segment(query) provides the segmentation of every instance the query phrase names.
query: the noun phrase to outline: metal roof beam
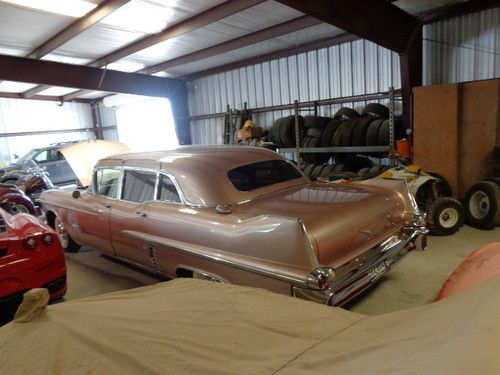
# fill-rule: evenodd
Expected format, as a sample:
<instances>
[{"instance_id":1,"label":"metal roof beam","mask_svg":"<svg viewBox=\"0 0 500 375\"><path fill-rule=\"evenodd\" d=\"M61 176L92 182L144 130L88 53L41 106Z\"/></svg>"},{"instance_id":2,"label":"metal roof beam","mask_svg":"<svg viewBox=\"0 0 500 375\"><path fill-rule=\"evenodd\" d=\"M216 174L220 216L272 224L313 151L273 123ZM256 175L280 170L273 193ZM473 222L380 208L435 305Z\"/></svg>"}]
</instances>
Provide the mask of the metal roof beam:
<instances>
[{"instance_id":1,"label":"metal roof beam","mask_svg":"<svg viewBox=\"0 0 500 375\"><path fill-rule=\"evenodd\" d=\"M419 20L386 0L317 0L313 1L303 0L276 0L279 2L305 14L316 18L340 28L348 32L375 43L398 53L406 52L419 29Z\"/></svg>"},{"instance_id":2,"label":"metal roof beam","mask_svg":"<svg viewBox=\"0 0 500 375\"><path fill-rule=\"evenodd\" d=\"M134 73L128 73L85 66L68 64L3 55L0 55L0 80L10 80L20 82L43 84L92 90L160 97L169 97L179 86L184 84L183 81Z\"/></svg>"},{"instance_id":3,"label":"metal roof beam","mask_svg":"<svg viewBox=\"0 0 500 375\"><path fill-rule=\"evenodd\" d=\"M171 26L158 33L147 36L100 58L86 65L93 67L102 67L108 64L116 61L159 43L205 26L254 6L266 0L229 0L225 2ZM25 92L23 96L29 97L34 95L49 88L51 86L39 86Z\"/></svg>"}]
</instances>

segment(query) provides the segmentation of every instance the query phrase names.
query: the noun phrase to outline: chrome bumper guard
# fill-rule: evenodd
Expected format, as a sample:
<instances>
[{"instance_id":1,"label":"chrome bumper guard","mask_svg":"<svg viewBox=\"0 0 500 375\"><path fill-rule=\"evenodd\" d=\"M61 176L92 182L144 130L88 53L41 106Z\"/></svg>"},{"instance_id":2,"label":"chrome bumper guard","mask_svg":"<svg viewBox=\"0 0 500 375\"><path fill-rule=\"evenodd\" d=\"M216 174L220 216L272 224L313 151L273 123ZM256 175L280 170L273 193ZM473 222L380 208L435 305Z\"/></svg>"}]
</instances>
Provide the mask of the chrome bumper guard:
<instances>
[{"instance_id":1,"label":"chrome bumper guard","mask_svg":"<svg viewBox=\"0 0 500 375\"><path fill-rule=\"evenodd\" d=\"M410 251L416 248L415 242L421 235L422 243L422 249L426 249L426 238L429 230L425 227L425 215L416 215L416 216L407 226L403 227L399 233L391 237L379 245L375 248L368 251L380 254L370 261L362 265L354 272L350 271L347 275L333 281L331 287L327 289L314 289L297 286L293 286L293 295L296 297L334 306L340 306L359 294L370 286L384 274L388 271ZM342 265L335 273L342 270Z\"/></svg>"}]
</instances>

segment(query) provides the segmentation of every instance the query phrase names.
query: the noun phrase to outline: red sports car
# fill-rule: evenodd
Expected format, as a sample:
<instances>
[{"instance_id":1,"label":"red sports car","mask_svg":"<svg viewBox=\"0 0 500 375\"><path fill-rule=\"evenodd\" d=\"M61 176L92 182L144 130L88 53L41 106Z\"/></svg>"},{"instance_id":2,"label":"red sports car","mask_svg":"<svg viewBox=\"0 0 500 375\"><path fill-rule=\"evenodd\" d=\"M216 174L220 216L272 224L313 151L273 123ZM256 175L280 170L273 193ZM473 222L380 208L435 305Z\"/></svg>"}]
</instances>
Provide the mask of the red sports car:
<instances>
[{"instance_id":1,"label":"red sports car","mask_svg":"<svg viewBox=\"0 0 500 375\"><path fill-rule=\"evenodd\" d=\"M12 319L18 306L22 300L23 293L32 288L44 287L49 290L51 300L60 298L66 293L66 268L64 254L58 237L51 228L41 223L33 216L22 213L13 216L0 208L0 326Z\"/></svg>"}]
</instances>

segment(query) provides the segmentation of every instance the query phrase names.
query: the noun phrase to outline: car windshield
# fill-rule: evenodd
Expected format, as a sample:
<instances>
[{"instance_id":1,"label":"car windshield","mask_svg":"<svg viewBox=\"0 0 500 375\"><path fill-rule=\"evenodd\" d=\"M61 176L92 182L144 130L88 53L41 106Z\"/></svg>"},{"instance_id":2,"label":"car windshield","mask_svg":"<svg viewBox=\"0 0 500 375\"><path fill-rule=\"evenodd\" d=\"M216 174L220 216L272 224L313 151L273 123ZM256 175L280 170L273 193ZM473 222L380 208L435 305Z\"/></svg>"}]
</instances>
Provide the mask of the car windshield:
<instances>
[{"instance_id":1,"label":"car windshield","mask_svg":"<svg viewBox=\"0 0 500 375\"><path fill-rule=\"evenodd\" d=\"M234 187L240 191L245 192L278 183L300 178L302 177L299 171L292 166L288 162L281 160L268 160L254 163L242 166L229 170L227 175Z\"/></svg>"},{"instance_id":2,"label":"car windshield","mask_svg":"<svg viewBox=\"0 0 500 375\"><path fill-rule=\"evenodd\" d=\"M23 164L27 163L29 161L37 154L39 150L37 149L32 149L31 151L19 158L16 162L16 163Z\"/></svg>"}]
</instances>

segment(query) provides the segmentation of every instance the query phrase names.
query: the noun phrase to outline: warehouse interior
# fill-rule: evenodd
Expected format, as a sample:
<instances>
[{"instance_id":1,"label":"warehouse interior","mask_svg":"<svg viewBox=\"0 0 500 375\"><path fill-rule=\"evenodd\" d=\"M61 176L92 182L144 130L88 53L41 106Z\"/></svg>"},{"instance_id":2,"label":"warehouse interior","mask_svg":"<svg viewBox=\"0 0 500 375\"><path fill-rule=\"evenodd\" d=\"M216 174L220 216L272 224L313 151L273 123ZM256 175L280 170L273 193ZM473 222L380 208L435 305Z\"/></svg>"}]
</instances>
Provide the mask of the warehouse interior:
<instances>
[{"instance_id":1,"label":"warehouse interior","mask_svg":"<svg viewBox=\"0 0 500 375\"><path fill-rule=\"evenodd\" d=\"M398 328L405 315L445 306L455 285L476 290L500 276L500 6L496 0L42 0L0 0L0 212L0 241L6 244L0 254L0 308L9 319L0 318L0 344L23 345L26 328L20 322L36 323L37 338L60 319L86 303L98 312L98 303L116 303L116 313L126 319L114 321L108 313L111 331L94 335L96 346L68 372L72 347L34 367L34 373L128 372L139 373L232 373L311 372L315 366L291 368L326 338L314 337L315 344L283 348L284 355L271 364L263 351L247 357L238 350L222 350L216 334L212 346L174 331L156 335L148 323L171 319L178 325L227 331L212 307L191 300L180 308L186 319L174 311L169 315L168 299L144 304L144 322L133 315L139 299L174 278L193 278L192 290L212 292L203 282L219 283L221 296L228 284L242 285L220 301L226 312L238 311L228 301L252 292L247 287L264 289L312 305L325 304L342 319L348 315L396 319L389 326ZM436 372L499 373L500 363L488 350L476 349L452 365L443 359L423 359L438 341L453 340L444 333L404 364L374 359L380 347L358 359L376 373L419 373L421 360ZM475 331L469 336L492 347L500 340L500 325L487 320L498 307L486 301L475 322L460 322ZM130 347L99 358L99 345L112 345L121 328L125 342L137 333L146 344L132 355ZM50 257L43 246L56 247L65 276L46 280L37 275L52 267L33 257ZM264 300L253 318L270 317L305 323L269 307ZM334 363L317 359L317 371L354 370L331 352ZM0 348L0 368L15 369L20 359ZM280 160L294 172L271 169L269 162ZM194 345L193 349L164 347L171 340ZM152 352L164 357L154 365L146 365ZM75 324L92 324L91 319L75 314ZM18 266L33 261L36 272ZM269 170L250 171L253 162ZM14 254L17 241L20 249L35 252ZM223 344L236 347L242 342L229 340ZM73 348L87 347L84 337ZM47 292L28 296L29 289ZM295 338L296 331L278 331ZM289 181L302 178L300 187ZM26 373L29 362L16 373ZM198 312L200 321L188 320ZM359 358L350 350L345 357ZM178 293L172 288L172 304ZM131 303L124 309L121 298Z\"/></svg>"}]
</instances>

